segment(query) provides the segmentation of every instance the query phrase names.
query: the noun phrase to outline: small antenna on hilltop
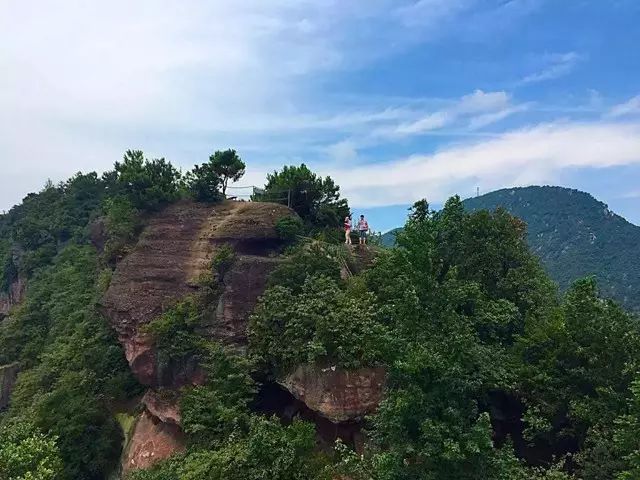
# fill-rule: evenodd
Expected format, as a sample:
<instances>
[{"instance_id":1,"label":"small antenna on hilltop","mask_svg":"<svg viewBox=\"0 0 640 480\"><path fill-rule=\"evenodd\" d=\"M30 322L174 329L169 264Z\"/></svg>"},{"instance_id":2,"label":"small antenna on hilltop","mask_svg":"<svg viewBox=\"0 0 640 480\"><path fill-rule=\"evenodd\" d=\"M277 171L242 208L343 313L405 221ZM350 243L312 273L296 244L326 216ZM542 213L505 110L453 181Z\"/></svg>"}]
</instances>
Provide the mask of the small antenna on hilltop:
<instances>
[{"instance_id":1,"label":"small antenna on hilltop","mask_svg":"<svg viewBox=\"0 0 640 480\"><path fill-rule=\"evenodd\" d=\"M476 197L479 197L479 193L480 189L479 191L479 186L477 186L476 189Z\"/></svg>"}]
</instances>

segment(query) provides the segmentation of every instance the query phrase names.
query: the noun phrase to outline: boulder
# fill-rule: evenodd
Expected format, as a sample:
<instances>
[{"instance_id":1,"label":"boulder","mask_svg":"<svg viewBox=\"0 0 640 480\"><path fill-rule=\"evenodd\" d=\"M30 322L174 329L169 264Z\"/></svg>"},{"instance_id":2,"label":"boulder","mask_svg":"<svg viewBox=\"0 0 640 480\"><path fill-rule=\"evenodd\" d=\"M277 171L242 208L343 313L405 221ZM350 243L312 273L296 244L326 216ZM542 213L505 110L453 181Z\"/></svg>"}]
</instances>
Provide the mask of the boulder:
<instances>
[{"instance_id":1,"label":"boulder","mask_svg":"<svg viewBox=\"0 0 640 480\"><path fill-rule=\"evenodd\" d=\"M176 391L170 390L154 391L156 390L148 390L143 397L142 402L149 413L154 417L162 422L167 424L180 425L181 421L181 417L179 407L179 397Z\"/></svg>"},{"instance_id":2,"label":"boulder","mask_svg":"<svg viewBox=\"0 0 640 480\"><path fill-rule=\"evenodd\" d=\"M386 380L386 370L382 367L372 367L349 370L333 367L322 368L315 365L302 365L277 383L285 388L296 398L301 401L310 409L335 423L357 420L375 411L383 397Z\"/></svg>"}]
</instances>

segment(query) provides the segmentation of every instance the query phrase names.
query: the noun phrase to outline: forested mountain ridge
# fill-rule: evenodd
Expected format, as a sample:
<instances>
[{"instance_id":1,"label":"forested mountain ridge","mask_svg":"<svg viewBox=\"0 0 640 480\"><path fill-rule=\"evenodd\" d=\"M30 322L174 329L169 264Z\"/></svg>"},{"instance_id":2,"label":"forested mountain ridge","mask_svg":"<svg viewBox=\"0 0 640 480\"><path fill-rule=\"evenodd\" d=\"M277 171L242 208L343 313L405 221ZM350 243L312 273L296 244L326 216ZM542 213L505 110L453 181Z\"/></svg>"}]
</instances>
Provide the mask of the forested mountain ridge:
<instances>
[{"instance_id":1,"label":"forested mountain ridge","mask_svg":"<svg viewBox=\"0 0 640 480\"><path fill-rule=\"evenodd\" d=\"M524 220L527 225L527 241L531 249L541 260L550 277L559 284L561 290L565 291L576 279L592 275L596 276L602 295L614 299L627 308L636 311L640 310L640 228L614 213L604 204L587 193L572 189L550 186L534 186L503 189L462 201L470 212L485 209L492 211L500 207L505 209L511 214ZM385 245L392 245L397 231L393 230L382 237Z\"/></svg>"},{"instance_id":2,"label":"forested mountain ridge","mask_svg":"<svg viewBox=\"0 0 640 480\"><path fill-rule=\"evenodd\" d=\"M602 295L615 299L627 308L640 311L640 228L610 210L607 205L584 192L560 187L544 186L504 189L463 201L466 208L472 211L483 209L494 210L500 206L527 223L527 241L533 252L540 257L550 275L564 291L578 278L596 275Z\"/></svg>"},{"instance_id":3,"label":"forested mountain ridge","mask_svg":"<svg viewBox=\"0 0 640 480\"><path fill-rule=\"evenodd\" d=\"M8 407L0 411L0 479L95 480L124 476L127 480L598 480L633 480L640 477L640 323L612 301L602 301L594 279L580 279L561 295L525 242L526 224L502 209L469 211L456 196L435 212L424 199L415 203L397 240L401 248L345 247L341 222L349 208L332 179L318 177L304 165L286 167L268 176L265 188L251 203L225 200L223 178L237 179L245 165L231 149L183 174L163 159L149 159L132 150L105 175L81 174L29 196L0 220L0 277L5 298L0 327L0 367L11 374L1 393L8 392ZM282 198L286 192L285 206L261 201Z\"/></svg>"}]
</instances>

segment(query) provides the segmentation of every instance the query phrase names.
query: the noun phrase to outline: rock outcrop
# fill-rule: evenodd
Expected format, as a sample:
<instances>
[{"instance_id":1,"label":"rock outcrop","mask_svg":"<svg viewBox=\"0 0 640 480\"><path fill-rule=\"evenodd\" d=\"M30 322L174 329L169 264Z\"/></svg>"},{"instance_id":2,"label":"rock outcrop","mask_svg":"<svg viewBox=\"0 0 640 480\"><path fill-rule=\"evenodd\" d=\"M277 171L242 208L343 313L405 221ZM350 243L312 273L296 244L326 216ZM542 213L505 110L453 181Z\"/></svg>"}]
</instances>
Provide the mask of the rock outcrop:
<instances>
[{"instance_id":1,"label":"rock outcrop","mask_svg":"<svg viewBox=\"0 0 640 480\"><path fill-rule=\"evenodd\" d=\"M353 370L347 370L333 367L323 368L311 365L302 365L278 382L296 398L301 401L310 409L335 423L357 420L375 411L382 399L386 378L386 370L381 367L362 368Z\"/></svg>"},{"instance_id":2,"label":"rock outcrop","mask_svg":"<svg viewBox=\"0 0 640 480\"><path fill-rule=\"evenodd\" d=\"M188 382L189 378L179 378L174 385L159 376L155 351L151 340L142 327L160 315L174 303L197 290L199 277L210 271L210 262L218 246L229 243L238 254L231 270L225 277L224 288L215 318L210 318L204 332L222 341L241 345L246 342L246 327L248 316L265 287L266 278L275 265L271 252L281 244L274 226L279 219L293 213L288 208L277 204L238 202L227 202L213 206L182 201L169 207L151 219L133 250L116 268L110 286L103 299L103 309L117 333L133 372L141 383L152 387L165 386L177 387Z\"/></svg>"},{"instance_id":3,"label":"rock outcrop","mask_svg":"<svg viewBox=\"0 0 640 480\"><path fill-rule=\"evenodd\" d=\"M0 320L8 316L11 309L22 301L26 290L26 282L24 278L18 277L15 281L11 283L7 292L0 292Z\"/></svg>"},{"instance_id":4,"label":"rock outcrop","mask_svg":"<svg viewBox=\"0 0 640 480\"><path fill-rule=\"evenodd\" d=\"M179 427L170 423L165 423L155 417L145 410L136 421L135 428L124 455L122 469L124 474L136 469L147 468L159 461L166 459L175 453L183 451L185 447L184 436Z\"/></svg>"},{"instance_id":5,"label":"rock outcrop","mask_svg":"<svg viewBox=\"0 0 640 480\"><path fill-rule=\"evenodd\" d=\"M182 386L202 383L204 378L196 363L188 361L168 373L160 369L153 341L142 328L185 296L198 292L201 276L211 273L211 261L220 245L228 244L234 249L235 257L231 268L225 275L216 310L200 327L200 334L242 350L246 347L248 318L265 287L267 278L277 263L276 254L283 245L274 227L280 218L296 214L284 206L276 204L245 202L229 202L213 205L179 202L152 217L132 252L118 264L102 302L103 310L117 333L132 371L141 383L151 388L143 398L144 410L137 420L132 437L124 453L123 470L147 467L183 448L177 392Z\"/></svg>"},{"instance_id":6,"label":"rock outcrop","mask_svg":"<svg viewBox=\"0 0 640 480\"><path fill-rule=\"evenodd\" d=\"M8 406L11 394L20 369L18 362L7 365L0 366L0 411L4 409Z\"/></svg>"}]
</instances>

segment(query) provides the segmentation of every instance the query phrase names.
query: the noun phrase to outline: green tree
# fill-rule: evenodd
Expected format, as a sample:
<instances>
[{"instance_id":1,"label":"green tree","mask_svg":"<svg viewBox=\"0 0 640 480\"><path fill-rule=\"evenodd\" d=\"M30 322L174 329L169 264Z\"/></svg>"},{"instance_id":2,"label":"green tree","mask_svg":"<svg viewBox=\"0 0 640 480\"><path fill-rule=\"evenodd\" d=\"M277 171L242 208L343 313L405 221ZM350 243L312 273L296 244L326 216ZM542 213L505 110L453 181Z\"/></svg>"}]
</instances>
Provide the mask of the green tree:
<instances>
[{"instance_id":1,"label":"green tree","mask_svg":"<svg viewBox=\"0 0 640 480\"><path fill-rule=\"evenodd\" d=\"M9 424L0 429L0 478L8 480L54 480L60 478L62 473L62 463L56 443L57 437L43 434L33 425L25 421Z\"/></svg>"},{"instance_id":2,"label":"green tree","mask_svg":"<svg viewBox=\"0 0 640 480\"><path fill-rule=\"evenodd\" d=\"M304 163L299 166L286 166L280 171L267 175L267 182L264 193L256 196L255 200L270 201L285 204L289 202L292 207L308 225L319 227L339 227L349 212L347 200L340 198L339 188L330 177L321 178L311 171Z\"/></svg>"},{"instance_id":3,"label":"green tree","mask_svg":"<svg viewBox=\"0 0 640 480\"><path fill-rule=\"evenodd\" d=\"M632 480L640 477L640 378L638 378L631 384L631 391L632 395L629 404L628 413L619 417L615 423L614 445L626 464L622 471L617 473L616 480Z\"/></svg>"},{"instance_id":4,"label":"green tree","mask_svg":"<svg viewBox=\"0 0 640 480\"><path fill-rule=\"evenodd\" d=\"M182 425L183 429L189 436L192 443L205 447L209 447L227 439L229 435L238 429L245 429L248 421L249 409L249 404L257 390L256 385L251 376L251 366L246 357L242 357L225 350L222 346L216 343L208 343L204 349L202 365L206 374L207 379L206 384L188 389L183 394L181 404Z\"/></svg>"},{"instance_id":5,"label":"green tree","mask_svg":"<svg viewBox=\"0 0 640 480\"><path fill-rule=\"evenodd\" d=\"M229 181L235 182L244 176L246 165L233 149L228 149L223 151L216 151L209 159L213 172L220 177L222 186L222 195L225 196L227 187Z\"/></svg>"},{"instance_id":6,"label":"green tree","mask_svg":"<svg viewBox=\"0 0 640 480\"><path fill-rule=\"evenodd\" d=\"M211 162L200 165L195 165L192 171L188 172L185 177L185 182L190 195L196 200L206 202L216 201L221 198L220 189L221 179L219 175L215 170Z\"/></svg>"},{"instance_id":7,"label":"green tree","mask_svg":"<svg viewBox=\"0 0 640 480\"><path fill-rule=\"evenodd\" d=\"M116 162L114 166L117 188L126 194L136 208L143 210L155 210L167 203L177 199L179 194L180 172L163 158L150 160L145 159L142 151L136 150L127 150L121 162Z\"/></svg>"}]
</instances>

